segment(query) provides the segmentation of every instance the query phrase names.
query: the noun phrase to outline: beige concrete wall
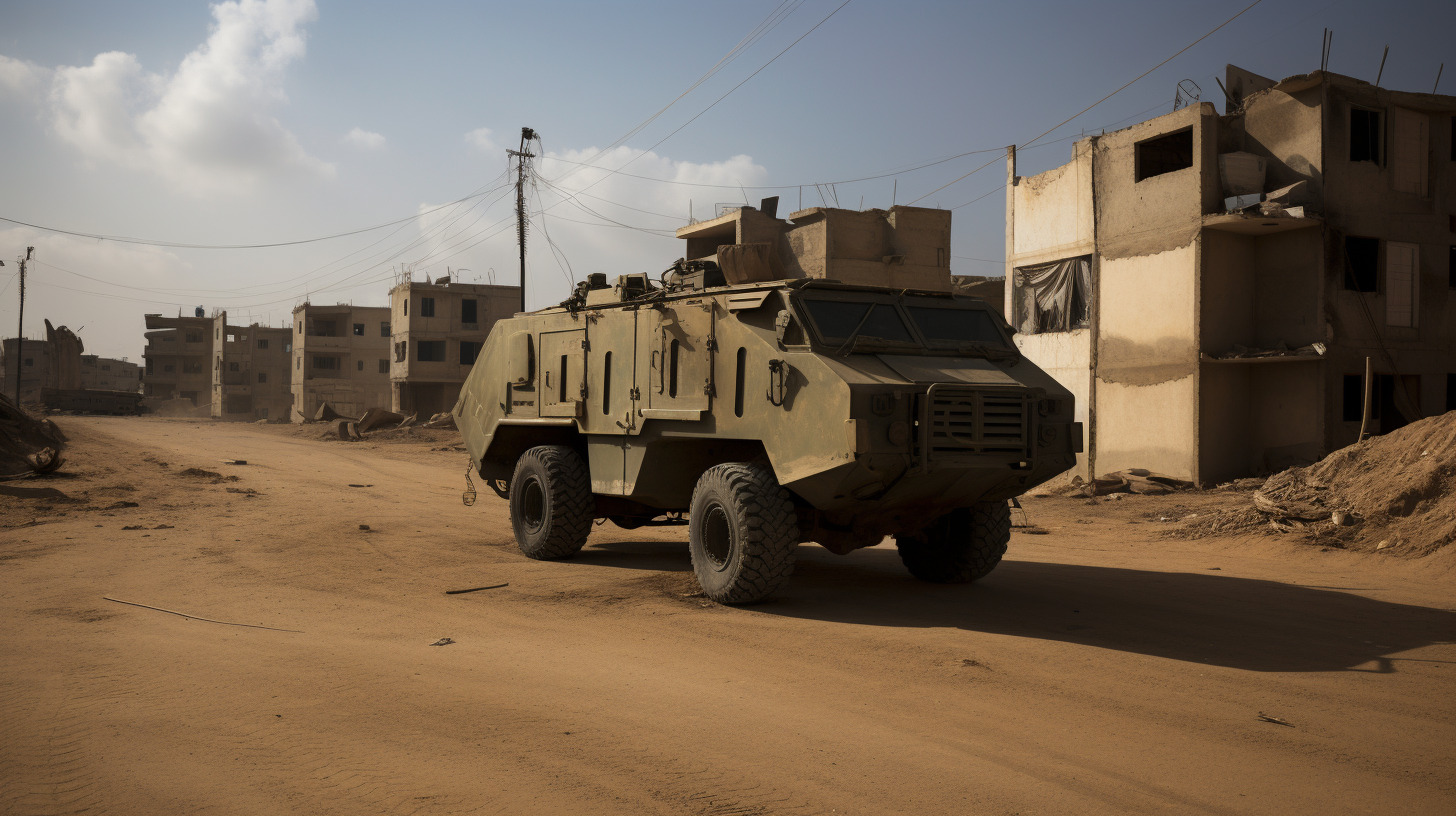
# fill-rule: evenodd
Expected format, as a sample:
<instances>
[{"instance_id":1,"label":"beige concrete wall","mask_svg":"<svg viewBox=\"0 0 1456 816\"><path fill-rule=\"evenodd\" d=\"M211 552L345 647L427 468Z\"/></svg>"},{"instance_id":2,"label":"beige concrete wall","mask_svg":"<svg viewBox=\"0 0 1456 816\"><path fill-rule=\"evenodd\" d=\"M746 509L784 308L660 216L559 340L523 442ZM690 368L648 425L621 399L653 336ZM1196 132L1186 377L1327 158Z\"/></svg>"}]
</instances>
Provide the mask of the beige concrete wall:
<instances>
[{"instance_id":1,"label":"beige concrete wall","mask_svg":"<svg viewBox=\"0 0 1456 816\"><path fill-rule=\"evenodd\" d=\"M1264 190L1268 191L1299 181L1307 181L1311 202L1318 202L1323 195L1322 88L1317 85L1299 90L1272 89L1254 94L1245 101L1243 122L1244 134L1243 150L1268 158Z\"/></svg>"},{"instance_id":2,"label":"beige concrete wall","mask_svg":"<svg viewBox=\"0 0 1456 816\"><path fill-rule=\"evenodd\" d=\"M474 363L462 362L462 343L474 343L481 347L496 321L514 315L519 306L520 287L487 285L406 283L391 289L390 408L396 412L428 414L450 410ZM445 358L442 362L419 360L419 345L422 341L444 342ZM472 299L476 305L476 321L469 324L463 321L463 303ZM434 315L422 315L421 300L426 297L434 299ZM408 352L401 357L401 343Z\"/></svg>"},{"instance_id":3,"label":"beige concrete wall","mask_svg":"<svg viewBox=\"0 0 1456 816\"><path fill-rule=\"evenodd\" d=\"M390 307L318 306L306 304L294 310L291 379L292 406L291 419L296 422L311 419L321 403L327 402L340 414L357 417L369 408L390 406L390 394L388 368L390 336L381 328L390 321ZM330 336L309 333L321 325L320 321L333 321L337 334ZM316 364L319 357L338 359L338 368L325 368ZM354 324L363 324L362 334L354 335ZM385 371L380 371L380 361L384 361Z\"/></svg>"},{"instance_id":4,"label":"beige concrete wall","mask_svg":"<svg viewBox=\"0 0 1456 816\"><path fill-rule=\"evenodd\" d=\"M1077 455L1077 465L1065 475L1065 479L1075 475L1090 479L1090 439L1085 436L1092 429L1090 411L1092 391L1091 352L1092 333L1090 329L1080 329L1075 331L1038 334L1018 334L1013 338L1021 353L1073 394L1074 403L1074 420L1082 423L1084 428L1083 453Z\"/></svg>"},{"instance_id":5,"label":"beige concrete wall","mask_svg":"<svg viewBox=\"0 0 1456 816\"><path fill-rule=\"evenodd\" d=\"M1092 156L1094 140L1088 139L1076 143L1072 162L1034 176L1019 178L1013 188L1008 219L1012 224L1013 242L1009 253L1013 267L1028 266L1092 253L1094 236L1092 182Z\"/></svg>"},{"instance_id":6,"label":"beige concrete wall","mask_svg":"<svg viewBox=\"0 0 1456 816\"><path fill-rule=\"evenodd\" d=\"M1095 469L1101 473L1139 466L1182 478L1193 478L1197 470L1198 397L1197 282L1198 246L1191 240L1187 245L1150 255L1102 260L1099 281L1100 318L1095 389Z\"/></svg>"}]
</instances>

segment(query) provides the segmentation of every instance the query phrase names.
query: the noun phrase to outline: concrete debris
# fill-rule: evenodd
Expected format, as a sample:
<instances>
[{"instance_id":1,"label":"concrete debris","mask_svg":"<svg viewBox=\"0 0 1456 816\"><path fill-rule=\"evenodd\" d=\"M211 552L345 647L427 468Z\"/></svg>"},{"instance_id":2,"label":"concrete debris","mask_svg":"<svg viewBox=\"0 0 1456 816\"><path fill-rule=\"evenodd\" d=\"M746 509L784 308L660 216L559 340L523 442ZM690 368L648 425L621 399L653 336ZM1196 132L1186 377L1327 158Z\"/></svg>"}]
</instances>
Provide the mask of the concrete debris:
<instances>
[{"instance_id":1,"label":"concrete debris","mask_svg":"<svg viewBox=\"0 0 1456 816\"><path fill-rule=\"evenodd\" d=\"M1194 483L1140 468L1132 468L1107 474L1087 482L1078 477L1073 477L1073 485L1081 488L1082 494L1091 497L1123 493L1133 493L1145 495L1161 495L1194 488Z\"/></svg>"},{"instance_id":2,"label":"concrete debris","mask_svg":"<svg viewBox=\"0 0 1456 816\"><path fill-rule=\"evenodd\" d=\"M423 427L431 429L453 429L457 428L453 414L448 412L434 414L427 422L423 423Z\"/></svg>"},{"instance_id":3,"label":"concrete debris","mask_svg":"<svg viewBox=\"0 0 1456 816\"><path fill-rule=\"evenodd\" d=\"M52 421L34 419L7 397L0 395L0 480L22 478L56 471L64 462L62 454L68 439Z\"/></svg>"},{"instance_id":4,"label":"concrete debris","mask_svg":"<svg viewBox=\"0 0 1456 816\"><path fill-rule=\"evenodd\" d=\"M351 417L346 417L334 410L328 402L322 402L315 414L312 421L325 422L329 422L340 419L344 419L355 420Z\"/></svg>"},{"instance_id":5,"label":"concrete debris","mask_svg":"<svg viewBox=\"0 0 1456 816\"><path fill-rule=\"evenodd\" d=\"M1230 351L1212 357L1209 359L1226 360L1289 357L1323 357L1328 349L1325 343L1316 342L1293 349L1282 343L1269 348L1253 348L1235 344Z\"/></svg>"},{"instance_id":6,"label":"concrete debris","mask_svg":"<svg viewBox=\"0 0 1456 816\"><path fill-rule=\"evenodd\" d=\"M399 427L407 420L404 415L380 408L369 408L358 421L357 430L362 434L383 426ZM410 421L413 421L413 417L409 417Z\"/></svg>"}]
</instances>

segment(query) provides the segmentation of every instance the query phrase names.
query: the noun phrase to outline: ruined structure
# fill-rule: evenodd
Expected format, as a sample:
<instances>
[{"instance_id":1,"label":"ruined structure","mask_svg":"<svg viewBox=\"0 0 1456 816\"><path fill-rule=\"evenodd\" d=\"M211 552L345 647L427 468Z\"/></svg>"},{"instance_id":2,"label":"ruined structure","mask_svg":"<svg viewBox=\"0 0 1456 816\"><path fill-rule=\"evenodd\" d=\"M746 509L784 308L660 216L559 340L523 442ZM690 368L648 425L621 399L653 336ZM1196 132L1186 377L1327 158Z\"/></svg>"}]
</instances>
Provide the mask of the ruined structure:
<instances>
[{"instance_id":1,"label":"ruined structure","mask_svg":"<svg viewBox=\"0 0 1456 816\"><path fill-rule=\"evenodd\" d=\"M145 318L147 342L143 352L145 371L143 378L144 396L153 401L180 399L189 401L195 406L208 406L212 393L213 336L213 319L199 315L191 317L165 317L159 314L147 314Z\"/></svg>"},{"instance_id":2,"label":"ruined structure","mask_svg":"<svg viewBox=\"0 0 1456 816\"><path fill-rule=\"evenodd\" d=\"M340 414L357 417L370 408L390 405L390 311L388 307L358 307L346 304L329 306L304 303L293 310L293 346L291 372L292 421L299 422L312 418L321 404L327 402Z\"/></svg>"},{"instance_id":3,"label":"ruined structure","mask_svg":"<svg viewBox=\"0 0 1456 816\"><path fill-rule=\"evenodd\" d=\"M1202 102L1131 127L1076 142L1071 163L1032 177L1018 177L1014 149L1008 156L1006 309L1023 353L1072 390L1088 438L1076 472L1086 476L1138 466L1206 483L1309 461L1356 440L1361 418L1365 358L1373 361L1376 432L1454 407L1456 324L1447 318L1456 218L1456 97L1388 91L1349 77L1321 72L1275 81L1229 66L1230 114Z\"/></svg>"},{"instance_id":4,"label":"ruined structure","mask_svg":"<svg viewBox=\"0 0 1456 816\"><path fill-rule=\"evenodd\" d=\"M292 330L286 327L274 328L252 324L246 327L227 325L227 313L223 311L213 316L211 417L219 419L250 420L287 418L293 401L291 387Z\"/></svg>"},{"instance_id":5,"label":"ruined structure","mask_svg":"<svg viewBox=\"0 0 1456 816\"><path fill-rule=\"evenodd\" d=\"M391 410L403 414L417 414L422 418L451 409L492 326L500 319L515 314L521 299L520 287L453 283L447 277L435 283L402 282L390 290L391 362L389 370Z\"/></svg>"},{"instance_id":6,"label":"ruined structure","mask_svg":"<svg viewBox=\"0 0 1456 816\"><path fill-rule=\"evenodd\" d=\"M95 355L80 355L80 387L84 389L133 392L139 392L142 386L140 365L122 359L105 358Z\"/></svg>"}]
</instances>

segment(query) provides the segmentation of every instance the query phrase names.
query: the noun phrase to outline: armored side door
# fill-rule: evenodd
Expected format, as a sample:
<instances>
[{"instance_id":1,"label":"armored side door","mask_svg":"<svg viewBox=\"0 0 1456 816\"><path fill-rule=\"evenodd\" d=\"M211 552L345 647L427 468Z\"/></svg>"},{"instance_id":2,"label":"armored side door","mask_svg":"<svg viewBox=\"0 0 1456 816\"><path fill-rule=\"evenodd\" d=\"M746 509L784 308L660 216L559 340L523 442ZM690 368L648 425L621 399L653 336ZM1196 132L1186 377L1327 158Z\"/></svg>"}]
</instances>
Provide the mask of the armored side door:
<instances>
[{"instance_id":1,"label":"armored side door","mask_svg":"<svg viewBox=\"0 0 1456 816\"><path fill-rule=\"evenodd\" d=\"M585 329L565 330L540 334L538 367L539 375L540 413L541 417L581 417L586 399L585 376Z\"/></svg>"},{"instance_id":2,"label":"armored side door","mask_svg":"<svg viewBox=\"0 0 1456 816\"><path fill-rule=\"evenodd\" d=\"M643 416L670 419L698 419L709 407L714 388L712 376L712 347L714 343L714 318L711 299L693 299L668 303L658 309L644 310L641 316L650 320L655 316L657 325L648 327L648 381L644 390L647 412Z\"/></svg>"}]
</instances>

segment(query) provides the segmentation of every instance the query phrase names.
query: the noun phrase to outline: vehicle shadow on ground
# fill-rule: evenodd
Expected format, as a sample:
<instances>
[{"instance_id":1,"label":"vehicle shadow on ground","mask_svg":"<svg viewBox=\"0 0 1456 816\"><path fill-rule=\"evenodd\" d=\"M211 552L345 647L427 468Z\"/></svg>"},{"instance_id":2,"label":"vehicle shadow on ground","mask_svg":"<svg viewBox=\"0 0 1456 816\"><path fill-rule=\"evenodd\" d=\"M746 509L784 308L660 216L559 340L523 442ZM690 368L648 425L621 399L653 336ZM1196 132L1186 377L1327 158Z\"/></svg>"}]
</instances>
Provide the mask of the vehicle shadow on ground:
<instances>
[{"instance_id":1,"label":"vehicle shadow on ground","mask_svg":"<svg viewBox=\"0 0 1456 816\"><path fill-rule=\"evenodd\" d=\"M969 585L932 585L909 578L893 549L868 549L841 558L813 546L804 546L791 584L777 597L744 610L769 615L861 625L893 627L956 627L964 630L1058 641L1172 659L1257 671L1314 672L1348 670L1384 673L1397 672L1402 652L1456 640L1456 612L1380 601L1338 590L1230 576L1221 572L1185 573L1007 560L982 581ZM680 572L690 569L684 541L604 541L577 556L584 563L629 569Z\"/></svg>"},{"instance_id":2,"label":"vehicle shadow on ground","mask_svg":"<svg viewBox=\"0 0 1456 816\"><path fill-rule=\"evenodd\" d=\"M1380 601L1333 589L1208 573L1170 573L1118 568L1006 560L983 581L968 585L936 585L917 581L906 575L895 551L868 549L841 560L822 550L804 548L792 583L782 597L752 608L766 614L862 625L909 627L957 627L965 630L1060 641L1166 658L1249 670L1306 672L1348 670L1387 673L1397 671L1397 654L1429 645L1456 641L1456 612Z\"/></svg>"}]
</instances>

